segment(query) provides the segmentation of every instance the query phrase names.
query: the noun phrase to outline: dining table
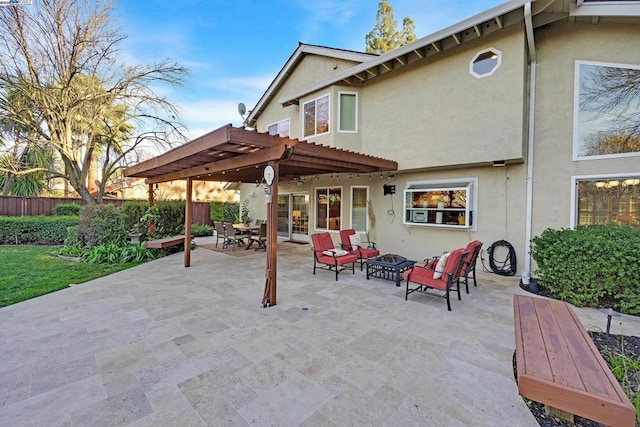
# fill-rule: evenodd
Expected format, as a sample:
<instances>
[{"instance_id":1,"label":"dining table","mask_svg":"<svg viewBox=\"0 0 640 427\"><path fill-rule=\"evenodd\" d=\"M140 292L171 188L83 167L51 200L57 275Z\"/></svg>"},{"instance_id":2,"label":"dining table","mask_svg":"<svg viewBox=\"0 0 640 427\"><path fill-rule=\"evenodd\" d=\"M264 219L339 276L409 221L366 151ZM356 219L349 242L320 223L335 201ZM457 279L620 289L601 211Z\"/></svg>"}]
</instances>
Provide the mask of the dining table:
<instances>
[{"instance_id":1,"label":"dining table","mask_svg":"<svg viewBox=\"0 0 640 427\"><path fill-rule=\"evenodd\" d=\"M248 240L245 250L249 250L253 243L256 242L259 244L259 241L252 237L256 236L260 229L260 225L247 225L243 223L240 223L232 225L236 233L245 234Z\"/></svg>"}]
</instances>

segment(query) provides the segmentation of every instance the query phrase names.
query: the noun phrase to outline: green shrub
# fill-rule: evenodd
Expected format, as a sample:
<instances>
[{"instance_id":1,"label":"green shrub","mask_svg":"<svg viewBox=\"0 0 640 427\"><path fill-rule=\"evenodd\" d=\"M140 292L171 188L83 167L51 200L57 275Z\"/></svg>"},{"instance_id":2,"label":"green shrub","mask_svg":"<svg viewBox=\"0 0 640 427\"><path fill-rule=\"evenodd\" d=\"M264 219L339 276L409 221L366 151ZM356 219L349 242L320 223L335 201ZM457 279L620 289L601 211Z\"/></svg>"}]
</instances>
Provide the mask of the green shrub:
<instances>
[{"instance_id":1,"label":"green shrub","mask_svg":"<svg viewBox=\"0 0 640 427\"><path fill-rule=\"evenodd\" d=\"M234 222L239 216L239 203L228 202L210 201L210 216L213 221L221 221Z\"/></svg>"},{"instance_id":2,"label":"green shrub","mask_svg":"<svg viewBox=\"0 0 640 427\"><path fill-rule=\"evenodd\" d=\"M209 225L196 224L192 224L191 233L194 237L199 237L212 236L213 234L213 227Z\"/></svg>"},{"instance_id":3,"label":"green shrub","mask_svg":"<svg viewBox=\"0 0 640 427\"><path fill-rule=\"evenodd\" d=\"M155 231L154 238L168 237L181 234L184 232L185 213L185 201L158 201L154 206L154 208L157 212L157 218L155 222Z\"/></svg>"},{"instance_id":4,"label":"green shrub","mask_svg":"<svg viewBox=\"0 0 640 427\"><path fill-rule=\"evenodd\" d=\"M57 216L79 216L82 208L83 207L75 203L62 203L57 205L53 208L52 215Z\"/></svg>"},{"instance_id":5,"label":"green shrub","mask_svg":"<svg viewBox=\"0 0 640 427\"><path fill-rule=\"evenodd\" d=\"M111 242L116 243L126 242L127 238L127 233L124 227L122 217L118 209L113 204L104 204L102 205L85 206L81 213L80 220L78 227L78 232L80 240L84 245L90 248L99 245Z\"/></svg>"},{"instance_id":6,"label":"green shrub","mask_svg":"<svg viewBox=\"0 0 640 427\"><path fill-rule=\"evenodd\" d=\"M126 231L138 231L144 234L146 233L146 224L142 224L140 220L147 211L148 203L147 201L134 201L125 201L120 208L120 212L123 218L123 224Z\"/></svg>"},{"instance_id":7,"label":"green shrub","mask_svg":"<svg viewBox=\"0 0 640 427\"><path fill-rule=\"evenodd\" d=\"M80 245L81 247L81 242L78 233L78 225L73 225L75 226L71 226L67 227L67 235L65 240L65 244L68 246L76 246Z\"/></svg>"},{"instance_id":8,"label":"green shrub","mask_svg":"<svg viewBox=\"0 0 640 427\"><path fill-rule=\"evenodd\" d=\"M539 236L533 238L531 254L538 265L537 273L541 284L547 287L554 296L578 306L594 306L609 305L612 301L615 308L627 314L640 315L640 235L628 227L622 227L615 225L600 225L592 227L578 227L574 229L546 230Z\"/></svg>"},{"instance_id":9,"label":"green shrub","mask_svg":"<svg viewBox=\"0 0 640 427\"><path fill-rule=\"evenodd\" d=\"M85 261L96 264L111 264L135 262L143 262L155 258L155 253L151 250L146 248L141 244L134 245L126 244L120 244L113 242L108 243L95 246L84 252L82 256Z\"/></svg>"},{"instance_id":10,"label":"green shrub","mask_svg":"<svg viewBox=\"0 0 640 427\"><path fill-rule=\"evenodd\" d=\"M67 237L67 227L78 225L79 219L77 216L31 216L29 217L0 217L0 244L62 244Z\"/></svg>"}]
</instances>

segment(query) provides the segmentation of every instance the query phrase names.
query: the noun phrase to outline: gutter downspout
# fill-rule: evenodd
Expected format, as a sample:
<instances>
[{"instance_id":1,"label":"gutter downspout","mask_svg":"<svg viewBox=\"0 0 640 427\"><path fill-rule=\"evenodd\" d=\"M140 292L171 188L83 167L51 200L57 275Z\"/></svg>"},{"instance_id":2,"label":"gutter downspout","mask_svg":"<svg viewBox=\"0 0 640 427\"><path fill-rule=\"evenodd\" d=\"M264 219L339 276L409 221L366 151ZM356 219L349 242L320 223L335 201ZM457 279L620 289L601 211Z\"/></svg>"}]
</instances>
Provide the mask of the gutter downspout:
<instances>
[{"instance_id":1,"label":"gutter downspout","mask_svg":"<svg viewBox=\"0 0 640 427\"><path fill-rule=\"evenodd\" d=\"M529 110L528 125L527 148L527 175L526 198L525 235L525 251L526 251L524 271L522 277L523 284L528 285L531 274L531 259L532 219L533 197L533 173L535 117L536 72L537 62L537 57L532 19L532 2L529 2L524 5L524 15L525 25L529 55L529 72L530 76L529 89Z\"/></svg>"}]
</instances>

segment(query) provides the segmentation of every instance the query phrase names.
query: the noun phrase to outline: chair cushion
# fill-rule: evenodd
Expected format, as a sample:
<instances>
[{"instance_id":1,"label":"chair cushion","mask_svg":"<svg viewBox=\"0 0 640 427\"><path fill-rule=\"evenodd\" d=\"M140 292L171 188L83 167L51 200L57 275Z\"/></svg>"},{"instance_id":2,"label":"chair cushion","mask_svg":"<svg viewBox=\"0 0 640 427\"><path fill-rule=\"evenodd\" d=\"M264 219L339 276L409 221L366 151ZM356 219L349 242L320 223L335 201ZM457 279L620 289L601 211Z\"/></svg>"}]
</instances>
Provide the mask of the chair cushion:
<instances>
[{"instance_id":1,"label":"chair cushion","mask_svg":"<svg viewBox=\"0 0 640 427\"><path fill-rule=\"evenodd\" d=\"M345 250L337 249L329 249L331 250L327 250L323 251L323 254L326 255L330 256L334 255L338 257L344 256L348 254L349 252Z\"/></svg>"},{"instance_id":2,"label":"chair cushion","mask_svg":"<svg viewBox=\"0 0 640 427\"><path fill-rule=\"evenodd\" d=\"M351 253L359 257L361 256L363 259L367 259L379 256L380 252L376 249L365 248L361 248L359 249L355 249L350 252Z\"/></svg>"},{"instance_id":3,"label":"chair cushion","mask_svg":"<svg viewBox=\"0 0 640 427\"><path fill-rule=\"evenodd\" d=\"M440 290L446 290L447 283L439 279L434 278L434 271L420 266L416 266L412 269L408 270L403 273L403 278L409 281L423 286Z\"/></svg>"},{"instance_id":4,"label":"chair cushion","mask_svg":"<svg viewBox=\"0 0 640 427\"><path fill-rule=\"evenodd\" d=\"M362 247L362 242L359 234L355 233L356 234L349 235L350 245L351 243L352 248L357 247Z\"/></svg>"},{"instance_id":5,"label":"chair cushion","mask_svg":"<svg viewBox=\"0 0 640 427\"><path fill-rule=\"evenodd\" d=\"M328 232L323 232L312 235L312 239L315 251L321 251L330 250L334 249L334 245L331 237Z\"/></svg>"},{"instance_id":6,"label":"chair cushion","mask_svg":"<svg viewBox=\"0 0 640 427\"><path fill-rule=\"evenodd\" d=\"M437 279L441 278L444 271L447 260L449 256L449 253L444 253L439 259L435 267L435 270L433 274L433 279Z\"/></svg>"},{"instance_id":7,"label":"chair cushion","mask_svg":"<svg viewBox=\"0 0 640 427\"><path fill-rule=\"evenodd\" d=\"M358 258L354 255L349 254L335 258L332 256L322 255L317 257L318 262L325 264L334 265L339 265L341 266L346 264L350 264L356 262Z\"/></svg>"}]
</instances>

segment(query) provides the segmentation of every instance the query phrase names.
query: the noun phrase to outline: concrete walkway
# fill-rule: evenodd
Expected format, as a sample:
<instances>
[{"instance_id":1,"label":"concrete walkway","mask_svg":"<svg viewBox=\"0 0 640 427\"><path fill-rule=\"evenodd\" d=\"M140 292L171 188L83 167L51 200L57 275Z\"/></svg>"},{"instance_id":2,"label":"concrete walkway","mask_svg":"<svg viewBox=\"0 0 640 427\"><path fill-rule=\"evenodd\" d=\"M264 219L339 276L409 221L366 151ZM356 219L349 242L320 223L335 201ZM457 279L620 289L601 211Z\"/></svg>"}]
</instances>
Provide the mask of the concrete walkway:
<instances>
[{"instance_id":1,"label":"concrete walkway","mask_svg":"<svg viewBox=\"0 0 640 427\"><path fill-rule=\"evenodd\" d=\"M517 287L517 279L479 273L479 285L460 301L452 300L452 312L447 312L444 299L413 293L405 303L403 288L381 279L366 280L365 272L341 273L337 283L330 272L320 271L313 275L310 246L282 243L279 250L278 305L266 309L260 308L264 279L264 251L237 258L202 248L192 251L192 267L184 269L182 253L35 299L0 309L0 426L187 426L198 425L333 426L356 425L402 426L417 425L534 426L538 425L518 394L512 371L514 345L512 293L524 293ZM636 335L640 330L638 318L626 316L613 322L613 331ZM606 318L596 310L576 310L586 326L606 327Z\"/></svg>"}]
</instances>

